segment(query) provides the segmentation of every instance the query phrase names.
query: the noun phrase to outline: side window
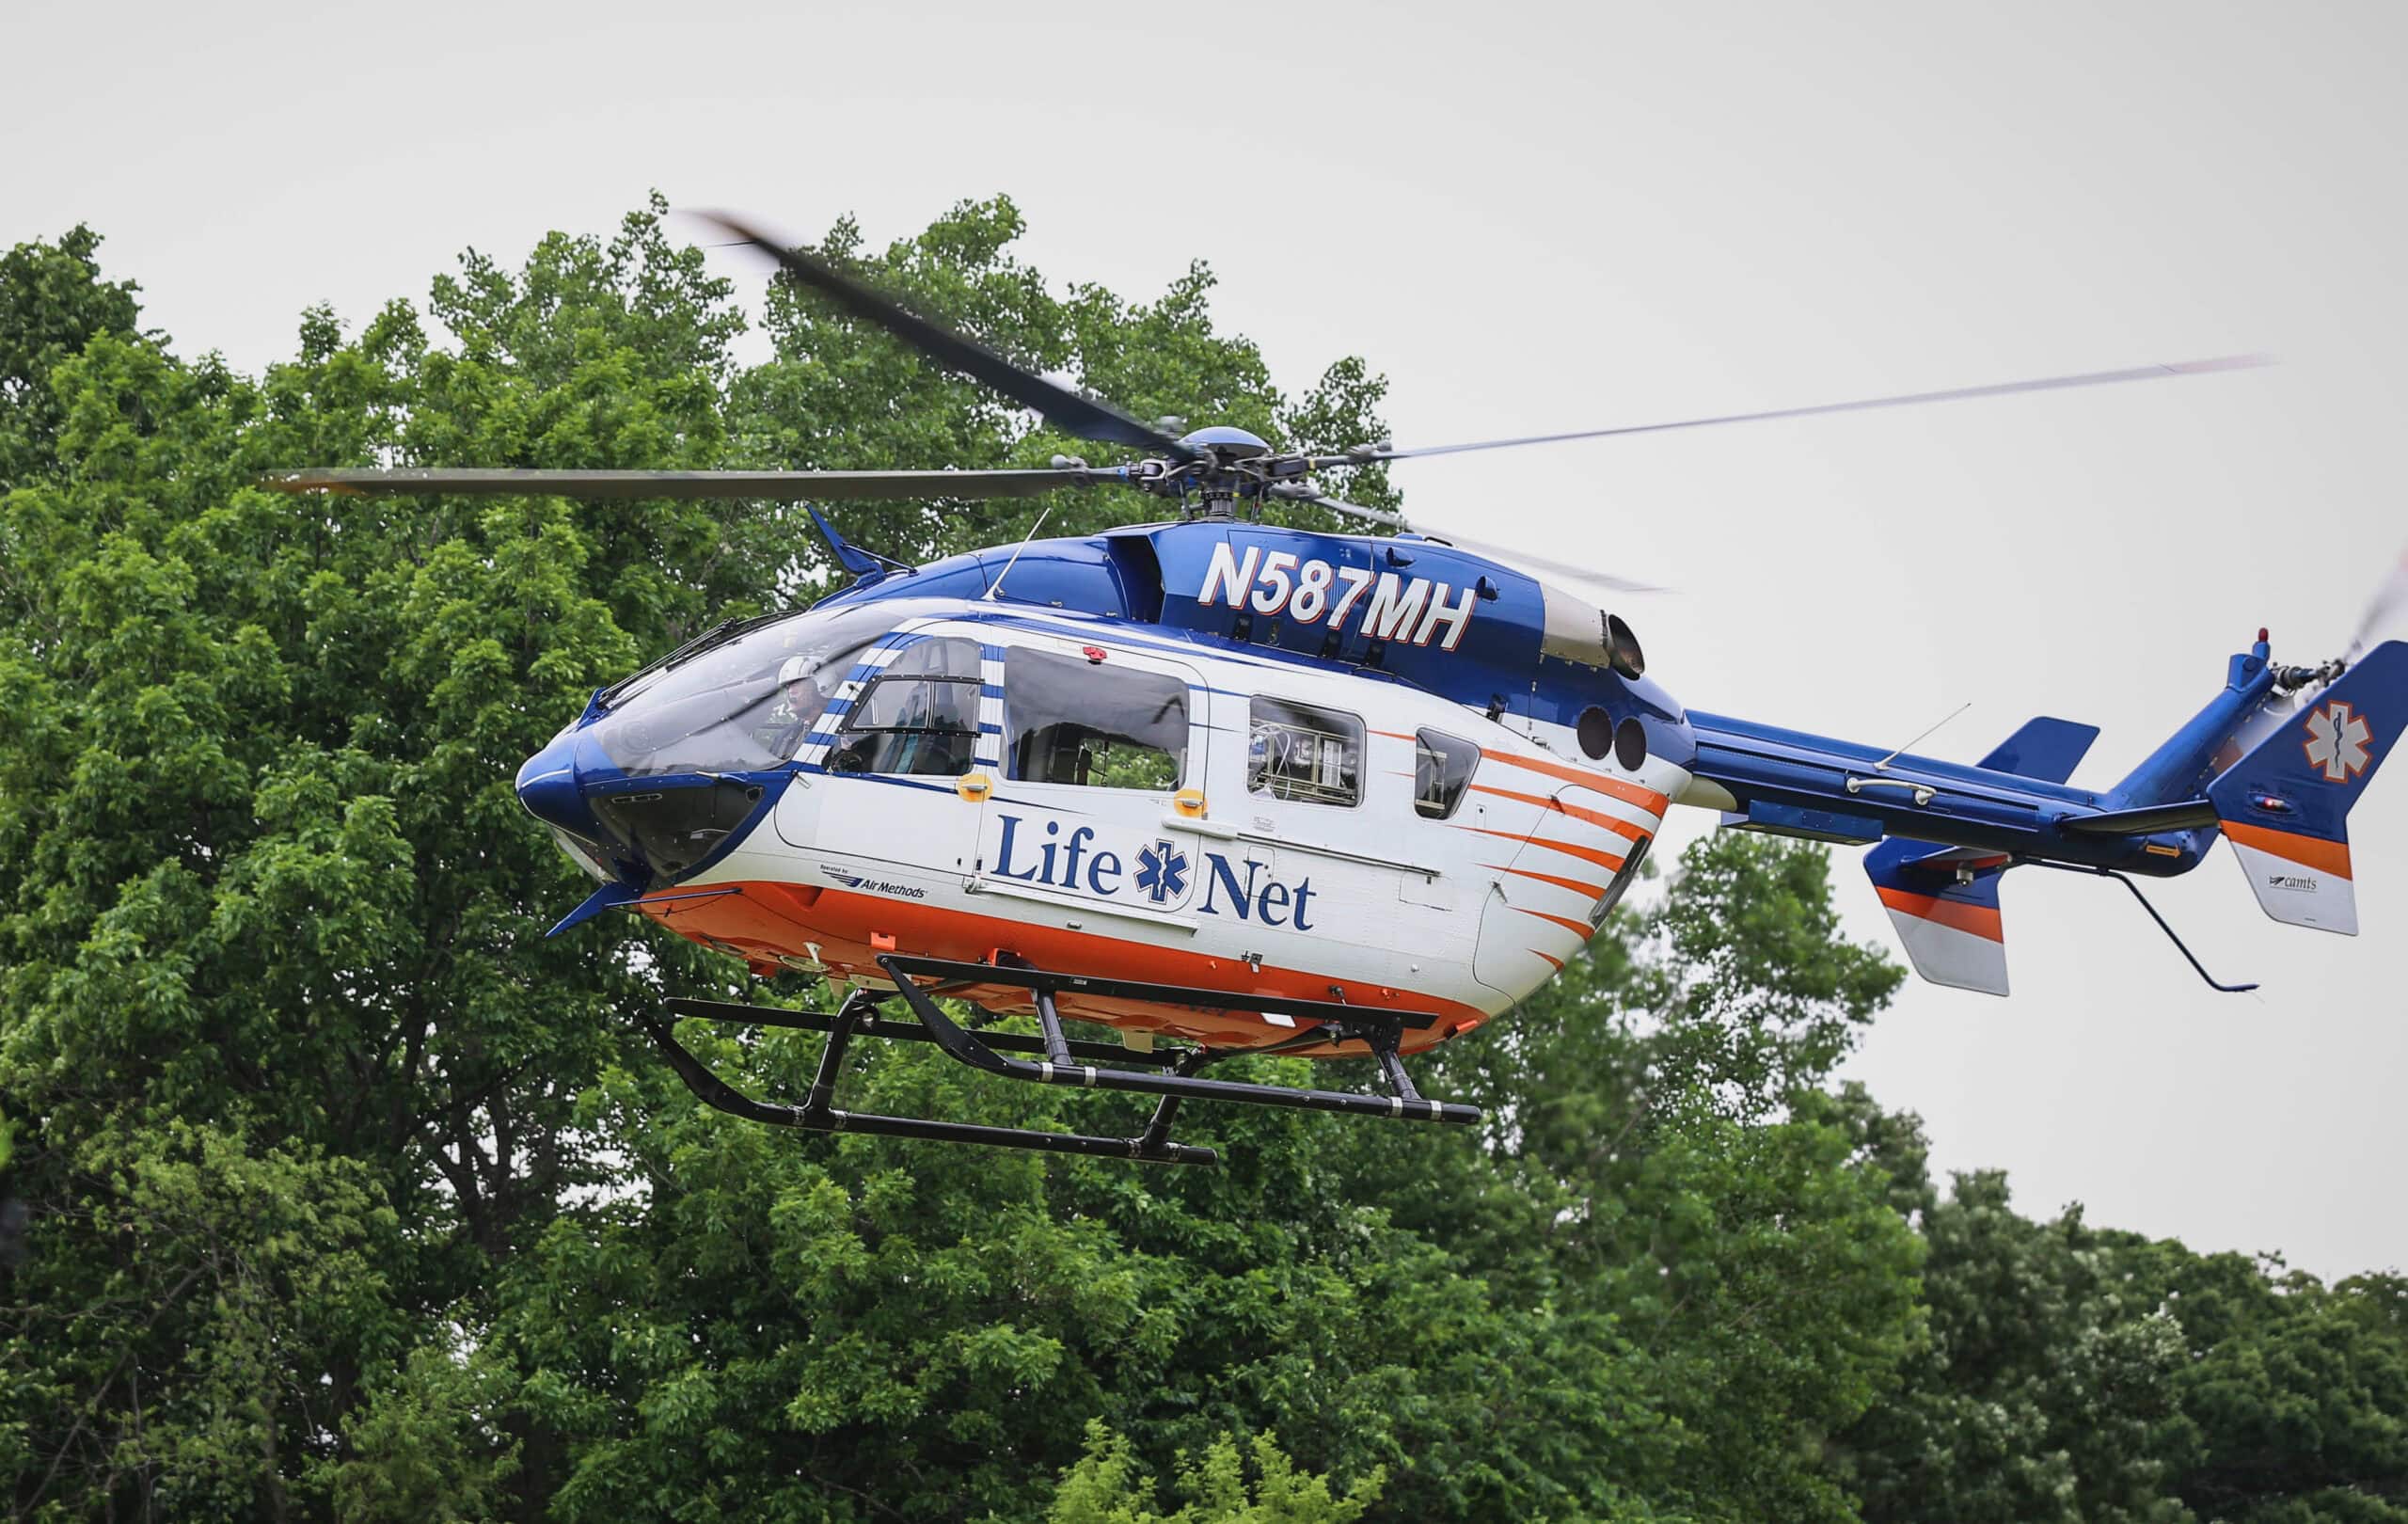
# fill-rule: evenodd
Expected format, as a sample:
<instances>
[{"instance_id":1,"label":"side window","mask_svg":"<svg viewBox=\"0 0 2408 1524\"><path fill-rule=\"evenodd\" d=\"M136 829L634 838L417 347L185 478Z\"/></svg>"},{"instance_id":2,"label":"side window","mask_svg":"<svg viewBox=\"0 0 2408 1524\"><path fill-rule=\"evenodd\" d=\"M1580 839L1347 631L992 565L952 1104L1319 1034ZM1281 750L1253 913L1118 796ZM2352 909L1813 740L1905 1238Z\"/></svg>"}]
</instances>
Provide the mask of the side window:
<instances>
[{"instance_id":1,"label":"side window","mask_svg":"<svg viewBox=\"0 0 2408 1524\"><path fill-rule=\"evenodd\" d=\"M1419 816L1441 820L1450 818L1458 807L1481 757L1477 745L1425 727L1417 732L1415 784L1415 809Z\"/></svg>"},{"instance_id":2,"label":"side window","mask_svg":"<svg viewBox=\"0 0 2408 1524\"><path fill-rule=\"evenodd\" d=\"M1249 791L1285 800L1350 806L1359 802L1364 726L1354 715L1258 695L1251 700L1247 782Z\"/></svg>"},{"instance_id":3,"label":"side window","mask_svg":"<svg viewBox=\"0 0 2408 1524\"><path fill-rule=\"evenodd\" d=\"M827 766L838 772L951 776L969 771L974 761L980 686L980 652L975 641L941 636L918 642L903 649L855 702Z\"/></svg>"},{"instance_id":4,"label":"side window","mask_svg":"<svg viewBox=\"0 0 2408 1524\"><path fill-rule=\"evenodd\" d=\"M1178 677L1028 648L1012 648L1006 658L1005 694L1007 776L1016 780L1167 792L1180 786L1189 735L1188 686Z\"/></svg>"}]
</instances>

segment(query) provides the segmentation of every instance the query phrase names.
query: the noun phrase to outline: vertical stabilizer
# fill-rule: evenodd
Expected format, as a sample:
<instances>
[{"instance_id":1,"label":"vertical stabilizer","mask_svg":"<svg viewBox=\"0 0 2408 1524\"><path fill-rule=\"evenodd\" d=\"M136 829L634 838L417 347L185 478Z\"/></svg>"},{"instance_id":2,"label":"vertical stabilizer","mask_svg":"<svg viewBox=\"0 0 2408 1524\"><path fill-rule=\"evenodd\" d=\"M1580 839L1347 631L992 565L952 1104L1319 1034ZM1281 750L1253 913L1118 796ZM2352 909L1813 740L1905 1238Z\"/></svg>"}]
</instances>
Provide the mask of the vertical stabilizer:
<instances>
[{"instance_id":1,"label":"vertical stabilizer","mask_svg":"<svg viewBox=\"0 0 2408 1524\"><path fill-rule=\"evenodd\" d=\"M2009 992L1999 885L2010 860L2004 854L1894 837L1874 846L1865 855L1864 865L1917 973L1931 983L1999 995ZM2099 734L2099 727L2045 716L2030 720L1981 760L1980 767L2052 783L2067 782Z\"/></svg>"},{"instance_id":2,"label":"vertical stabilizer","mask_svg":"<svg viewBox=\"0 0 2408 1524\"><path fill-rule=\"evenodd\" d=\"M2358 930L2346 818L2408 723L2408 643L2394 641L2377 646L2332 685L2306 698L2296 712L2217 777L2207 792L2261 908L2275 921L2349 934Z\"/></svg>"},{"instance_id":3,"label":"vertical stabilizer","mask_svg":"<svg viewBox=\"0 0 2408 1524\"><path fill-rule=\"evenodd\" d=\"M1867 852L1864 865L1918 975L1933 983L1998 995L2009 993L1999 890L2007 858L1901 838L1881 842Z\"/></svg>"}]
</instances>

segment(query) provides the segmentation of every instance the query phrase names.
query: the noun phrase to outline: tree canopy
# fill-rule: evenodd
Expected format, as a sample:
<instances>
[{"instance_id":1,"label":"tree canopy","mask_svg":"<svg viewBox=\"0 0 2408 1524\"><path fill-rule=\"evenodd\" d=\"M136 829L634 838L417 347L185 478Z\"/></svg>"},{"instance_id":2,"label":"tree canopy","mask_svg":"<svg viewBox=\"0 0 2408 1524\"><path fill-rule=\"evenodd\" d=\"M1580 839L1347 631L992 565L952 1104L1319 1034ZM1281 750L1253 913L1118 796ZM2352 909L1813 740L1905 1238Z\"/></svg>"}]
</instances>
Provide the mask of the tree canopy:
<instances>
[{"instance_id":1,"label":"tree canopy","mask_svg":"<svg viewBox=\"0 0 2408 1524\"><path fill-rule=\"evenodd\" d=\"M1365 1519L2408 1521L2408 1280L2371 1275L2326 1286L2280 1265L2014 1212L2003 1178L1930 1179L1919 1125L1832 1075L1900 978L1888 958L1839 935L1822 849L1728 834L1699 842L1537 999L1425 1060L1430 1087L1490 1109L1477 1137L1241 1107L1193 1119L1228 1163L1214 1172L763 1130L699 1106L626 1018L664 992L736 992L743 969L627 918L546 939L579 881L510 792L514 771L596 688L717 619L805 601L833 575L797 510L772 505L281 497L252 483L295 465L898 467L1036 465L1076 445L784 285L747 315L653 199L608 237L552 235L515 268L479 255L350 332L324 309L302 313L292 357L255 376L178 354L82 227L0 258L0 1465L27 1518L1049 1520L1063 1524ZM1149 416L1179 412L1324 449L1379 437L1384 381L1354 356L1285 392L1250 341L1216 329L1200 264L1149 301L1047 279L1015 256L1021 215L1001 198L967 203L879 251L846 221L819 246L988 342ZM863 1104L1028 1125L1134 1126L1133 1102L984 1087L931 1053L875 1054L848 1081ZM1048 500L849 506L848 534L915 561L1048 528L1098 528L1124 504L1069 492ZM770 1093L806 1084L816 1038L706 1039L713 1063ZM1395 504L1376 470L1342 495Z\"/></svg>"}]
</instances>

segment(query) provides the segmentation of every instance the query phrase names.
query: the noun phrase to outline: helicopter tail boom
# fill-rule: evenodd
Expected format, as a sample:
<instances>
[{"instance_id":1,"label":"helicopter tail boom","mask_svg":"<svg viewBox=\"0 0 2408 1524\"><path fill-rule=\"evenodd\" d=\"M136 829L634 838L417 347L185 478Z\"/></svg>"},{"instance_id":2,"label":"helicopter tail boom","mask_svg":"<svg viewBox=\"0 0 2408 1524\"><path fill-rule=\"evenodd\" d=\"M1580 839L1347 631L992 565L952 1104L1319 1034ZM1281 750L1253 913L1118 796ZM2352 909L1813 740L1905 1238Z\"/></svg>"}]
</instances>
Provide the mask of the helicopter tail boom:
<instances>
[{"instance_id":1,"label":"helicopter tail boom","mask_svg":"<svg viewBox=\"0 0 2408 1524\"><path fill-rule=\"evenodd\" d=\"M2008 992L1999 884L2008 868L2029 864L2122 879L2178 876L2196 865L2221 838L2230 842L2262 909L2282 923L2354 933L2357 914L2345 819L2389 749L2408 727L2408 643L2385 642L2353 664L2308 669L2274 666L2262 638L2250 651L2233 657L2226 687L2115 787L2098 793L2067 783L2098 730L2050 717L2030 722L1973 767L1719 717L1692 714L1699 744L1689 802L1719 805L1729 826L1868 847L1864 866L1919 975L1936 983L1997 994Z\"/></svg>"}]
</instances>

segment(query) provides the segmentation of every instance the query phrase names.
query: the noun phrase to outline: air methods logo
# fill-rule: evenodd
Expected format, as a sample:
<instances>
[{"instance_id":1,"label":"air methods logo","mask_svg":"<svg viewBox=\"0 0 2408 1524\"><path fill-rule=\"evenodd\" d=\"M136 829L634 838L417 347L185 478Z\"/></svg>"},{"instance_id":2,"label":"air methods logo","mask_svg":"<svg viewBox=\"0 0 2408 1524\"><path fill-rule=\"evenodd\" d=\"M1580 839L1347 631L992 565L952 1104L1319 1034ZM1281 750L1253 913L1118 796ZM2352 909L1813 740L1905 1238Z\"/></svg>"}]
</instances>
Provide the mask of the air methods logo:
<instances>
[{"instance_id":1,"label":"air methods logo","mask_svg":"<svg viewBox=\"0 0 2408 1524\"><path fill-rule=\"evenodd\" d=\"M2312 713L2305 723L2310 738L2303 747L2309 765L2321 769L2327 782L2345 783L2367 769L2369 761L2369 726L2364 718L2353 715L2351 705L2336 701Z\"/></svg>"},{"instance_id":2,"label":"air methods logo","mask_svg":"<svg viewBox=\"0 0 2408 1524\"><path fill-rule=\"evenodd\" d=\"M1135 878L1136 887L1157 904L1162 904L1184 892L1189 870L1187 855L1168 840L1159 840L1151 846L1140 849L1137 854L1138 869Z\"/></svg>"}]
</instances>

